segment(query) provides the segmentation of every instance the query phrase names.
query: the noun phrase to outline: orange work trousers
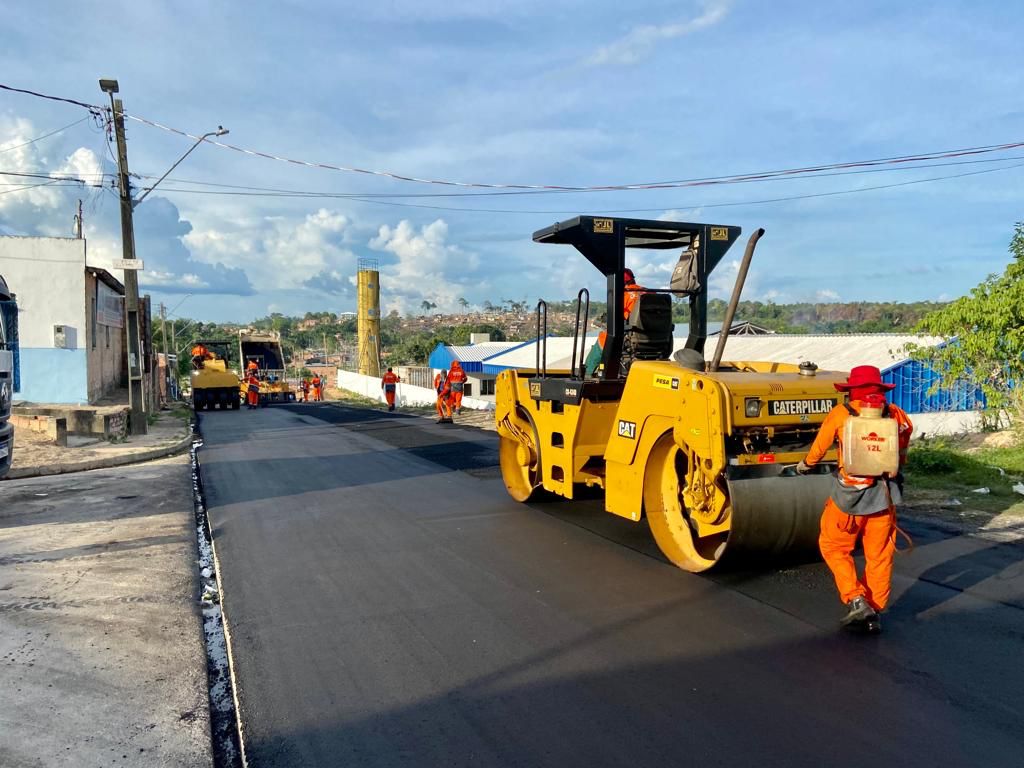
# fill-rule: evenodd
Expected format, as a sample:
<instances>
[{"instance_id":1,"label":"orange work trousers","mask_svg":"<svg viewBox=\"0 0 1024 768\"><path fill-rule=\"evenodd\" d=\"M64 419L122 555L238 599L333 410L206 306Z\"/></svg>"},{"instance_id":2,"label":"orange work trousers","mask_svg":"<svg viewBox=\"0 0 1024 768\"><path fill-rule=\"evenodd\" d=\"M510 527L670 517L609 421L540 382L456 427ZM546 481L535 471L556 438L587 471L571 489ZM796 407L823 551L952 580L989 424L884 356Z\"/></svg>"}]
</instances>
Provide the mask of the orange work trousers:
<instances>
[{"instance_id":1,"label":"orange work trousers","mask_svg":"<svg viewBox=\"0 0 1024 768\"><path fill-rule=\"evenodd\" d=\"M321 387L313 387L313 397L314 401L322 401L321 392Z\"/></svg>"},{"instance_id":2,"label":"orange work trousers","mask_svg":"<svg viewBox=\"0 0 1024 768\"><path fill-rule=\"evenodd\" d=\"M440 393L436 402L436 408L439 418L446 419L446 418L451 419L452 413L448 392Z\"/></svg>"},{"instance_id":3,"label":"orange work trousers","mask_svg":"<svg viewBox=\"0 0 1024 768\"><path fill-rule=\"evenodd\" d=\"M391 389L385 388L385 397L387 404L391 409L395 404L396 393L395 389Z\"/></svg>"},{"instance_id":4,"label":"orange work trousers","mask_svg":"<svg viewBox=\"0 0 1024 768\"><path fill-rule=\"evenodd\" d=\"M259 391L249 390L247 392L247 405L250 407L258 407L259 403Z\"/></svg>"},{"instance_id":5,"label":"orange work trousers","mask_svg":"<svg viewBox=\"0 0 1024 768\"><path fill-rule=\"evenodd\" d=\"M457 410L462 408L461 407L464 392L460 391L452 391L452 408Z\"/></svg>"},{"instance_id":6,"label":"orange work trousers","mask_svg":"<svg viewBox=\"0 0 1024 768\"><path fill-rule=\"evenodd\" d=\"M842 601L846 603L860 595L877 611L885 610L890 594L896 533L895 508L870 515L856 516L845 514L830 497L826 502L821 519L819 545L822 556L832 573ZM859 577L852 554L859 539L861 541L866 563L863 579Z\"/></svg>"},{"instance_id":7,"label":"orange work trousers","mask_svg":"<svg viewBox=\"0 0 1024 768\"><path fill-rule=\"evenodd\" d=\"M303 401L308 403L309 395L309 390L305 388L302 392Z\"/></svg>"}]
</instances>

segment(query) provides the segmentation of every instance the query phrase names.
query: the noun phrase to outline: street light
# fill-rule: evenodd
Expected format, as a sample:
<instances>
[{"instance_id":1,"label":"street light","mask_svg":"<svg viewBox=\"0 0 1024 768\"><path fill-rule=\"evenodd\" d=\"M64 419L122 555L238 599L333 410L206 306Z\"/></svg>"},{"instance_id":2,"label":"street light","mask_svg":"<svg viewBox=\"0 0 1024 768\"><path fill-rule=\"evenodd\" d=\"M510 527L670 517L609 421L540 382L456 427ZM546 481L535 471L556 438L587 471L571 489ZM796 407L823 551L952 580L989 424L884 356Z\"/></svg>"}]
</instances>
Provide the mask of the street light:
<instances>
[{"instance_id":1,"label":"street light","mask_svg":"<svg viewBox=\"0 0 1024 768\"><path fill-rule=\"evenodd\" d=\"M228 134L229 130L219 126L217 130L209 132L199 137L197 141L150 187L138 198L131 203L133 208L138 206L184 159L204 141L209 137L214 136L222 136ZM116 89L116 81L113 81L113 82Z\"/></svg>"}]
</instances>

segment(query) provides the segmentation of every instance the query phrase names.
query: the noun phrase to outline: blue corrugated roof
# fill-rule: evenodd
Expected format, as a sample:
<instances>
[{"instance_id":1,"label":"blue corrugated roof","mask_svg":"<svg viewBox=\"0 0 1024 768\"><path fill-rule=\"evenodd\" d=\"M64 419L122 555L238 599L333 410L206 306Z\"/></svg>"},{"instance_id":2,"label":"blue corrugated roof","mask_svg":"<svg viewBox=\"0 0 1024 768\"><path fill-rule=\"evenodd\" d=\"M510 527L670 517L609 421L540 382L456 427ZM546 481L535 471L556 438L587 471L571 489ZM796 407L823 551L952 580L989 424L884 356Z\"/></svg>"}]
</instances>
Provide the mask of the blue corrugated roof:
<instances>
[{"instance_id":1,"label":"blue corrugated roof","mask_svg":"<svg viewBox=\"0 0 1024 768\"><path fill-rule=\"evenodd\" d=\"M449 345L439 344L428 358L428 365L434 369L448 369L456 358L467 373L483 371L483 361L490 357L500 354L521 345L517 342L487 342L482 344L472 345Z\"/></svg>"}]
</instances>

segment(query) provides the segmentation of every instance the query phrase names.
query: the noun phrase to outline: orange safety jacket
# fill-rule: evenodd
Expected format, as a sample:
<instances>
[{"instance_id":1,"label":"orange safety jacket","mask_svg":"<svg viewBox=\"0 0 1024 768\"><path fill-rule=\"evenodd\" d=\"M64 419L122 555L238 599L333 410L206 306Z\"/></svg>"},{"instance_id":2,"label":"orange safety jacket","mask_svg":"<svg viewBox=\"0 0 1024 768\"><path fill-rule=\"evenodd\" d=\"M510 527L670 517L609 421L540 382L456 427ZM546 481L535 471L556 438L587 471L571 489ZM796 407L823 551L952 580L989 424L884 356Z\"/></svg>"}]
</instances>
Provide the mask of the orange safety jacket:
<instances>
[{"instance_id":1,"label":"orange safety jacket","mask_svg":"<svg viewBox=\"0 0 1024 768\"><path fill-rule=\"evenodd\" d=\"M882 510L901 500L900 483L897 479L854 476L847 474L843 465L843 448L842 439L844 423L852 416L846 406L841 404L833 408L826 417L804 461L809 467L817 464L835 443L839 442L838 461L839 468L833 486L832 499L841 510L850 514L870 514ZM886 404L886 416L897 420L900 461L900 468L905 464L913 427L911 420L901 408L891 404ZM858 400L849 403L857 412L865 404Z\"/></svg>"},{"instance_id":2,"label":"orange safety jacket","mask_svg":"<svg viewBox=\"0 0 1024 768\"><path fill-rule=\"evenodd\" d=\"M248 391L253 392L258 392L260 387L260 382L258 378L254 375L250 374L247 379L247 387Z\"/></svg>"},{"instance_id":3,"label":"orange safety jacket","mask_svg":"<svg viewBox=\"0 0 1024 768\"><path fill-rule=\"evenodd\" d=\"M624 319L628 320L632 310L638 299L638 295L646 289L635 283L625 286L623 303L624 309Z\"/></svg>"},{"instance_id":4,"label":"orange safety jacket","mask_svg":"<svg viewBox=\"0 0 1024 768\"><path fill-rule=\"evenodd\" d=\"M400 377L396 374L392 372L386 372L382 378L382 385L395 385L400 381Z\"/></svg>"}]
</instances>

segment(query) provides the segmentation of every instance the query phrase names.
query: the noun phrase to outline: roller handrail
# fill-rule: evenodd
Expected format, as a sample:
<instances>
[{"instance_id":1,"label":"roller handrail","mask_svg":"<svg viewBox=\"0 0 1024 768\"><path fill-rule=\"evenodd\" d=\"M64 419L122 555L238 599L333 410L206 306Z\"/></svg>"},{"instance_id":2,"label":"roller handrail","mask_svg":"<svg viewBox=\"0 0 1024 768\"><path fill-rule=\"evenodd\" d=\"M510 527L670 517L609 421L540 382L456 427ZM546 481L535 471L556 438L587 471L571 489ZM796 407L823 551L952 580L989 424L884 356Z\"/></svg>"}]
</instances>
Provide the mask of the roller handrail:
<instances>
[{"instance_id":1,"label":"roller handrail","mask_svg":"<svg viewBox=\"0 0 1024 768\"><path fill-rule=\"evenodd\" d=\"M583 309L582 341L580 343L579 367L581 379L585 377L585 365L584 356L586 344L586 333L589 317L590 294L588 288L583 288L578 292L573 342L573 347L570 366L571 374L575 374L575 368L577 361L577 341L580 337L580 319L581 309ZM587 301L583 303L584 296Z\"/></svg>"},{"instance_id":2,"label":"roller handrail","mask_svg":"<svg viewBox=\"0 0 1024 768\"><path fill-rule=\"evenodd\" d=\"M546 350L547 328L547 311L548 305L543 299L539 299L537 307L537 335L536 358L536 372L538 377L542 378L546 378ZM543 361L541 346L543 343Z\"/></svg>"}]
</instances>

